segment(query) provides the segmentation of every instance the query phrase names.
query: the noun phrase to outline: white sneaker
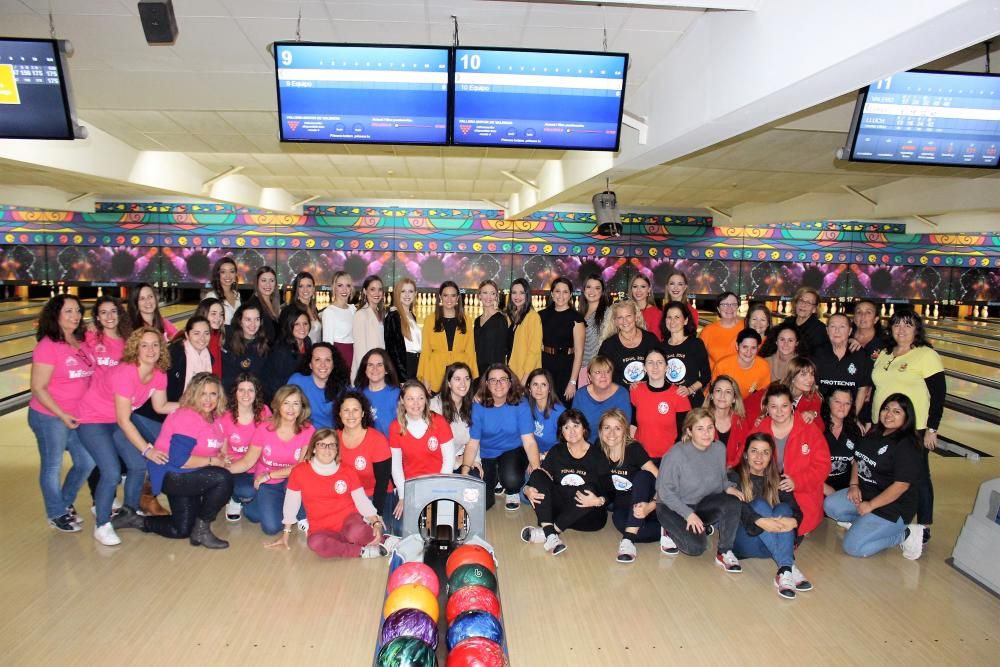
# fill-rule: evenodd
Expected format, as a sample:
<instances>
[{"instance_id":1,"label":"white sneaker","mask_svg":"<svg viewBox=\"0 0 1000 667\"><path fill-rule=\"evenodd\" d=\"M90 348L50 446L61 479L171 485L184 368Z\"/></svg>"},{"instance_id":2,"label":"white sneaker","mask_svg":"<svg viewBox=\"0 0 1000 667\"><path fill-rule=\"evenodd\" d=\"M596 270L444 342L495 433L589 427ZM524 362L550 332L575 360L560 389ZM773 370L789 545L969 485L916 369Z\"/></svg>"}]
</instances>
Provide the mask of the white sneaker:
<instances>
[{"instance_id":1,"label":"white sneaker","mask_svg":"<svg viewBox=\"0 0 1000 667\"><path fill-rule=\"evenodd\" d=\"M674 556L679 555L679 549L674 541L670 537L665 530L661 528L660 549L663 554Z\"/></svg>"},{"instance_id":2,"label":"white sneaker","mask_svg":"<svg viewBox=\"0 0 1000 667\"><path fill-rule=\"evenodd\" d=\"M623 538L619 544L616 560L620 563L632 563L636 560L637 552L635 545L629 538Z\"/></svg>"},{"instance_id":3,"label":"white sneaker","mask_svg":"<svg viewBox=\"0 0 1000 667\"><path fill-rule=\"evenodd\" d=\"M842 521L836 521L837 525L841 528L848 530L852 527L853 523L852 522Z\"/></svg>"},{"instance_id":4,"label":"white sneaker","mask_svg":"<svg viewBox=\"0 0 1000 667\"><path fill-rule=\"evenodd\" d=\"M112 504L112 516L118 513L122 506L122 502L116 497L115 497Z\"/></svg>"},{"instance_id":5,"label":"white sneaker","mask_svg":"<svg viewBox=\"0 0 1000 667\"><path fill-rule=\"evenodd\" d=\"M554 556L558 555L565 551L567 547L561 540L558 534L554 533L546 537L544 544L544 548Z\"/></svg>"},{"instance_id":6,"label":"white sneaker","mask_svg":"<svg viewBox=\"0 0 1000 667\"><path fill-rule=\"evenodd\" d=\"M385 535L383 538L382 545L385 550L389 553L394 552L396 548L399 544L401 542L401 538L391 535Z\"/></svg>"},{"instance_id":7,"label":"white sneaker","mask_svg":"<svg viewBox=\"0 0 1000 667\"><path fill-rule=\"evenodd\" d=\"M717 554L715 561L718 566L728 573L742 573L742 567L739 561L733 552L730 550L721 554Z\"/></svg>"},{"instance_id":8,"label":"white sneaker","mask_svg":"<svg viewBox=\"0 0 1000 667\"><path fill-rule=\"evenodd\" d=\"M121 540L117 535L111 523L110 522L94 527L94 538L101 544L105 546L116 546L121 544Z\"/></svg>"},{"instance_id":9,"label":"white sneaker","mask_svg":"<svg viewBox=\"0 0 1000 667\"><path fill-rule=\"evenodd\" d=\"M785 599L794 599L796 595L796 590L793 576L791 571L786 571L780 574L777 574L774 580L774 585L779 595Z\"/></svg>"},{"instance_id":10,"label":"white sneaker","mask_svg":"<svg viewBox=\"0 0 1000 667\"><path fill-rule=\"evenodd\" d=\"M498 481L495 486L494 489L494 494L497 495L503 495L504 493L504 488L502 484Z\"/></svg>"},{"instance_id":11,"label":"white sneaker","mask_svg":"<svg viewBox=\"0 0 1000 667\"><path fill-rule=\"evenodd\" d=\"M795 589L800 592L805 592L813 590L813 585L804 575L799 569L795 563L791 567L791 574L794 584Z\"/></svg>"},{"instance_id":12,"label":"white sneaker","mask_svg":"<svg viewBox=\"0 0 1000 667\"><path fill-rule=\"evenodd\" d=\"M383 545L367 545L361 549L360 557L364 559L379 558L387 556L388 552Z\"/></svg>"},{"instance_id":13,"label":"white sneaker","mask_svg":"<svg viewBox=\"0 0 1000 667\"><path fill-rule=\"evenodd\" d=\"M543 529L539 527L527 526L522 529L520 534L522 541L526 543L531 543L540 544L545 543L546 539Z\"/></svg>"},{"instance_id":14,"label":"white sneaker","mask_svg":"<svg viewBox=\"0 0 1000 667\"><path fill-rule=\"evenodd\" d=\"M520 496L517 494L507 494L505 497L505 509L508 511L515 511L519 509L521 503L520 500Z\"/></svg>"},{"instance_id":15,"label":"white sneaker","mask_svg":"<svg viewBox=\"0 0 1000 667\"><path fill-rule=\"evenodd\" d=\"M904 558L911 560L916 560L920 558L923 548L923 544L924 526L920 524L911 524L907 526L909 534L900 545Z\"/></svg>"},{"instance_id":16,"label":"white sneaker","mask_svg":"<svg viewBox=\"0 0 1000 667\"><path fill-rule=\"evenodd\" d=\"M236 522L240 521L242 513L242 504L234 500L230 499L225 508L225 517L228 522Z\"/></svg>"},{"instance_id":17,"label":"white sneaker","mask_svg":"<svg viewBox=\"0 0 1000 667\"><path fill-rule=\"evenodd\" d=\"M308 534L309 526L308 519L302 519L297 522L298 529L303 532Z\"/></svg>"}]
</instances>

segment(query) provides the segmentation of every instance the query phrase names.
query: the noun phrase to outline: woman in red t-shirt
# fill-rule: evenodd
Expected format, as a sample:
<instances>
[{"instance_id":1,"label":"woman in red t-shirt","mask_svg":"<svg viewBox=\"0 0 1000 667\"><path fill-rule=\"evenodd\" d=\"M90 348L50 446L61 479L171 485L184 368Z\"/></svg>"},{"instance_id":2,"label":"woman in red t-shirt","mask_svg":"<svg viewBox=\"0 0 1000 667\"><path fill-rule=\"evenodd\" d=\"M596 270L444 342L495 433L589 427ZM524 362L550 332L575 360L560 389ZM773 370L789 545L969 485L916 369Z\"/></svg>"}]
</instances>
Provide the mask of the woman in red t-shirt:
<instances>
[{"instance_id":1,"label":"woman in red t-shirt","mask_svg":"<svg viewBox=\"0 0 1000 667\"><path fill-rule=\"evenodd\" d=\"M382 508L381 512L390 512L394 507L386 505L387 493L391 476L391 455L387 439L375 426L370 404L366 396L360 391L349 389L341 394L334 408L334 419L343 462L355 472L367 495L377 509Z\"/></svg>"},{"instance_id":2,"label":"woman in red t-shirt","mask_svg":"<svg viewBox=\"0 0 1000 667\"><path fill-rule=\"evenodd\" d=\"M290 548L289 536L303 506L310 527L307 543L310 549L323 558L340 557L376 558L387 555L388 551L382 544L383 522L368 497L353 467L342 460L341 443L335 430L321 429L313 434L306 449L303 461L294 467L289 476L283 505L284 527L280 538L265 546Z\"/></svg>"},{"instance_id":3,"label":"woman in red t-shirt","mask_svg":"<svg viewBox=\"0 0 1000 667\"><path fill-rule=\"evenodd\" d=\"M687 413L691 408L689 398L679 395L677 386L666 381L667 363L665 356L661 350L657 349L647 352L644 363L646 381L633 384L630 391L630 398L633 408L633 438L642 443L649 456L655 460L661 459L677 440L677 422L676 413Z\"/></svg>"}]
</instances>

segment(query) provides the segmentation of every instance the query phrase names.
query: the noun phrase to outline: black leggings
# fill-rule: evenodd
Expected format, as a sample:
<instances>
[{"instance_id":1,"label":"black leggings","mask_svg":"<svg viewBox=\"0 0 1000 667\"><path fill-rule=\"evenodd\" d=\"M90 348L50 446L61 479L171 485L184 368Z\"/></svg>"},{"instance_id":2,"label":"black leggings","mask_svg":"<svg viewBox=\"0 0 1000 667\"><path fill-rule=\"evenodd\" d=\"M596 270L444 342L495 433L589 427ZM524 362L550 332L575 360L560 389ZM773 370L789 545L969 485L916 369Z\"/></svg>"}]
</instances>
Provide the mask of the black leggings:
<instances>
[{"instance_id":1,"label":"black leggings","mask_svg":"<svg viewBox=\"0 0 1000 667\"><path fill-rule=\"evenodd\" d=\"M495 458L483 458L482 463L486 488L486 510L492 507L495 502L493 490L499 480L506 494L519 494L523 485L525 472L528 464L527 455L522 446L518 446Z\"/></svg>"},{"instance_id":2,"label":"black leggings","mask_svg":"<svg viewBox=\"0 0 1000 667\"><path fill-rule=\"evenodd\" d=\"M169 538L180 539L189 537L197 518L211 523L230 498L233 490L232 476L228 470L215 466L201 468L185 473L170 472L165 475L162 488L169 501L171 515L158 517L145 517L144 530Z\"/></svg>"},{"instance_id":3,"label":"black leggings","mask_svg":"<svg viewBox=\"0 0 1000 667\"><path fill-rule=\"evenodd\" d=\"M527 483L545 496L535 507L536 516L539 524L551 523L561 532L571 529L590 532L601 530L607 522L608 512L605 507L578 507L574 495L579 491L590 490L596 495L600 495L600 491L588 484L573 487L557 484L542 470L535 470L529 478Z\"/></svg>"}]
</instances>

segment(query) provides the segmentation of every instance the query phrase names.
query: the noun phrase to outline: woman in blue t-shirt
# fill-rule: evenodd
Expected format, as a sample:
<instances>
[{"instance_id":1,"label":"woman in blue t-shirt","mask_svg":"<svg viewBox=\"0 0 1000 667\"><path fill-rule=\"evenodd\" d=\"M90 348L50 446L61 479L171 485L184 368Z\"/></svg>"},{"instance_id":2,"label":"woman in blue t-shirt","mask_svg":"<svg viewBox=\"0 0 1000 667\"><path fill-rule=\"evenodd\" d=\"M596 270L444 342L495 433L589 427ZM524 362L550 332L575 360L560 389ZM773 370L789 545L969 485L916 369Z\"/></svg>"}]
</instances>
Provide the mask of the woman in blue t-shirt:
<instances>
[{"instance_id":1,"label":"woman in blue t-shirt","mask_svg":"<svg viewBox=\"0 0 1000 667\"><path fill-rule=\"evenodd\" d=\"M510 511L516 511L520 505L519 493L524 481L525 470L531 471L539 467L538 446L534 437L534 424L528 402L523 397L523 388L507 364L496 363L490 365L476 393L473 409L469 441L465 449L460 473L469 473L478 453L481 457L486 489L493 489L499 480L506 494L505 508ZM486 504L488 510L494 503L493 494L487 493Z\"/></svg>"},{"instance_id":2,"label":"woman in blue t-shirt","mask_svg":"<svg viewBox=\"0 0 1000 667\"><path fill-rule=\"evenodd\" d=\"M560 403L553 389L553 381L551 375L547 370L539 368L532 371L527 377L525 386L528 394L528 401L534 424L534 436L541 459L558 441L558 433L557 424L559 416L565 411L565 407Z\"/></svg>"},{"instance_id":3,"label":"woman in blue t-shirt","mask_svg":"<svg viewBox=\"0 0 1000 667\"><path fill-rule=\"evenodd\" d=\"M613 381L614 365L610 359L599 354L591 360L587 368L591 383L580 389L572 405L585 416L589 424L594 425L588 442L596 445L598 438L596 426L605 412L615 408L621 409L631 423L633 410L629 390Z\"/></svg>"},{"instance_id":4,"label":"woman in blue t-shirt","mask_svg":"<svg viewBox=\"0 0 1000 667\"><path fill-rule=\"evenodd\" d=\"M360 389L370 402L375 428L388 438L391 425L396 418L400 392L398 377L395 367L388 354L383 348L373 348L362 356L355 380L355 388Z\"/></svg>"},{"instance_id":5,"label":"woman in blue t-shirt","mask_svg":"<svg viewBox=\"0 0 1000 667\"><path fill-rule=\"evenodd\" d=\"M311 422L316 429L333 428L333 404L349 383L349 369L338 351L329 343L321 342L313 345L309 359L304 359L299 371L289 378L288 384L298 386L306 396L311 409Z\"/></svg>"}]
</instances>

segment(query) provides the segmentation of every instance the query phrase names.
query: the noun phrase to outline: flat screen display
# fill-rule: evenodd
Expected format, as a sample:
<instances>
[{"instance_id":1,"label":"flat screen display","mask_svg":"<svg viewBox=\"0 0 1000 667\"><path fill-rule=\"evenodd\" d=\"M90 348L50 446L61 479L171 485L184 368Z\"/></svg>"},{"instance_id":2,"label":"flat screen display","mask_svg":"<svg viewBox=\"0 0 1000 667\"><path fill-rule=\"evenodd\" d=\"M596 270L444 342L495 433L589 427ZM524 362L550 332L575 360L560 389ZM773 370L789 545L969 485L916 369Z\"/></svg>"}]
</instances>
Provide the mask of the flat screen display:
<instances>
[{"instance_id":1,"label":"flat screen display","mask_svg":"<svg viewBox=\"0 0 1000 667\"><path fill-rule=\"evenodd\" d=\"M444 47L391 46L344 44L318 44L295 42L274 43L281 141L297 142L424 144L447 145L448 116L449 49Z\"/></svg>"},{"instance_id":2,"label":"flat screen display","mask_svg":"<svg viewBox=\"0 0 1000 667\"><path fill-rule=\"evenodd\" d=\"M74 126L62 58L56 40L0 38L0 138L73 140Z\"/></svg>"},{"instance_id":3,"label":"flat screen display","mask_svg":"<svg viewBox=\"0 0 1000 667\"><path fill-rule=\"evenodd\" d=\"M991 168L997 168L1000 155L1000 75L915 70L897 74L875 82L861 91L853 122L850 161L877 162Z\"/></svg>"},{"instance_id":4,"label":"flat screen display","mask_svg":"<svg viewBox=\"0 0 1000 667\"><path fill-rule=\"evenodd\" d=\"M457 48L455 52L452 132L454 145L618 151L628 59L628 54L473 48Z\"/></svg>"}]
</instances>

